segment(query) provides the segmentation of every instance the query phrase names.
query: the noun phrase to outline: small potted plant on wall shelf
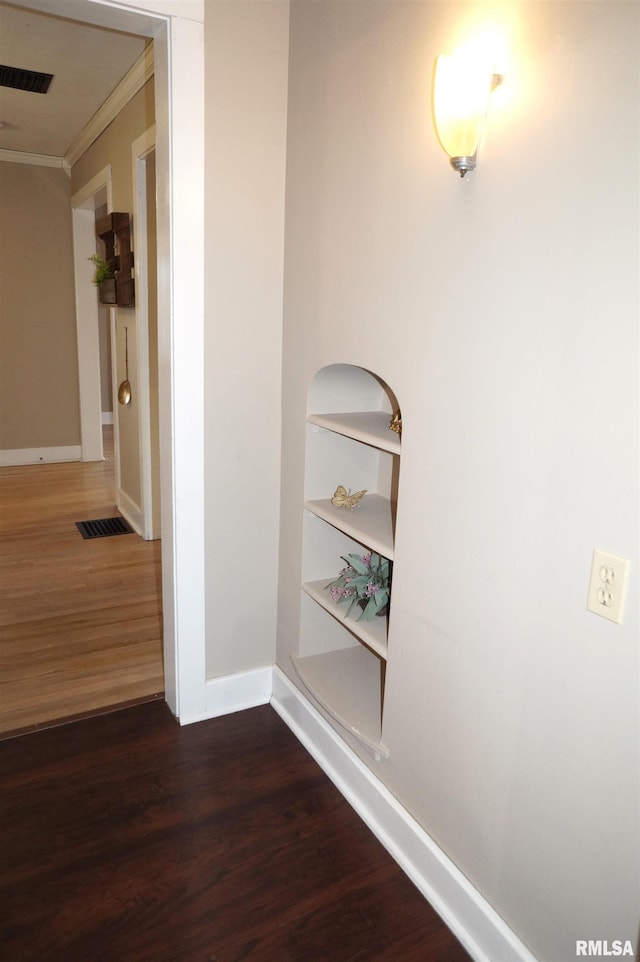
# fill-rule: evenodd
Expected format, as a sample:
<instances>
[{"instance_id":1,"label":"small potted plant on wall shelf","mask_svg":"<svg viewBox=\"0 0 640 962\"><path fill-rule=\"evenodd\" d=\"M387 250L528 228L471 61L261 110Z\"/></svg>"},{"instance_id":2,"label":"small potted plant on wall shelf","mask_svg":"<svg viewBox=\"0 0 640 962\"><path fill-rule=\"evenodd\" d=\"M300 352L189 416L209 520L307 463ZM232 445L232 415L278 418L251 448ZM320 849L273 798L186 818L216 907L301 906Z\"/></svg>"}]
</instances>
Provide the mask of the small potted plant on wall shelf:
<instances>
[{"instance_id":1,"label":"small potted plant on wall shelf","mask_svg":"<svg viewBox=\"0 0 640 962\"><path fill-rule=\"evenodd\" d=\"M345 617L349 614L354 605L358 605L362 610L357 619L367 621L376 616L381 616L387 614L390 598L391 561L374 552L370 552L361 556L350 554L342 559L346 562L346 567L342 569L337 578L327 585L333 601L338 603L349 602Z\"/></svg>"},{"instance_id":2,"label":"small potted plant on wall shelf","mask_svg":"<svg viewBox=\"0 0 640 962\"><path fill-rule=\"evenodd\" d=\"M94 264L95 270L93 279L93 283L98 287L100 302L106 304L116 304L116 287L115 272L111 262L106 261L95 254L88 259Z\"/></svg>"}]
</instances>

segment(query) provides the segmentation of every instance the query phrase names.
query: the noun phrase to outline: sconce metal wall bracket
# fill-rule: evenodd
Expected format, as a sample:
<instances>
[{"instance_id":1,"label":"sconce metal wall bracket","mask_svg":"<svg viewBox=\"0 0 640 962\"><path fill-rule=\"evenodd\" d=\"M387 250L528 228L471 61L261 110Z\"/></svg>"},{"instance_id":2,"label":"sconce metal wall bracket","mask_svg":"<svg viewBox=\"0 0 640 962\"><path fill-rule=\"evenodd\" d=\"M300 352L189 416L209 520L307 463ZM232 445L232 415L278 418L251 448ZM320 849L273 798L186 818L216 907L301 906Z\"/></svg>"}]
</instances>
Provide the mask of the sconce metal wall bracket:
<instances>
[{"instance_id":1,"label":"sconce metal wall bracket","mask_svg":"<svg viewBox=\"0 0 640 962\"><path fill-rule=\"evenodd\" d=\"M475 153L471 156L450 157L450 164L455 171L459 172L461 177L465 176L467 172L475 169L477 161L477 153Z\"/></svg>"}]
</instances>

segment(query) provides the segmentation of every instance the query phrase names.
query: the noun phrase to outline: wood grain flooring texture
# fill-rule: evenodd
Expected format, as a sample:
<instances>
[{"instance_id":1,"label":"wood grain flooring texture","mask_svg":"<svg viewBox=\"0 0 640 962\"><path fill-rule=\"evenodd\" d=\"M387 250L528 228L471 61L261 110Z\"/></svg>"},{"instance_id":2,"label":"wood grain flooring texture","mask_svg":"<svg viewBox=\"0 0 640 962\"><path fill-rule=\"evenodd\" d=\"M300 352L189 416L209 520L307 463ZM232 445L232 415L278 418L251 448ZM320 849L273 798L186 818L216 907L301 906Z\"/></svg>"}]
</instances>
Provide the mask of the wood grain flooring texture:
<instances>
[{"instance_id":1,"label":"wood grain flooring texture","mask_svg":"<svg viewBox=\"0 0 640 962\"><path fill-rule=\"evenodd\" d=\"M79 533L74 522L116 516L112 429L105 429L105 458L104 462L45 464L1 468L0 480L0 735L31 728L116 705L158 696L163 690L161 574L161 542L146 542L135 534L86 541Z\"/></svg>"},{"instance_id":2,"label":"wood grain flooring texture","mask_svg":"<svg viewBox=\"0 0 640 962\"><path fill-rule=\"evenodd\" d=\"M0 860L0 936L3 958L15 962L328 962L469 962L469 956L269 705L180 728L163 703L155 702L0 742L2 853Z\"/></svg>"}]
</instances>

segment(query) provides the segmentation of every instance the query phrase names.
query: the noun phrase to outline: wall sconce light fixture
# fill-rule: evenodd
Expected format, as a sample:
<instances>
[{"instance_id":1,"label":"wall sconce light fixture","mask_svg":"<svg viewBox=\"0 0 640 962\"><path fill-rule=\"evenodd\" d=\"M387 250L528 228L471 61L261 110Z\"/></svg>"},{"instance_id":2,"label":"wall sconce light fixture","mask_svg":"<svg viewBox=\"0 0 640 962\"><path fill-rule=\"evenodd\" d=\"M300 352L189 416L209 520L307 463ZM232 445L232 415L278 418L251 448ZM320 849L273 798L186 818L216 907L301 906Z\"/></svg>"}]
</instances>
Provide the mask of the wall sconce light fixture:
<instances>
[{"instance_id":1,"label":"wall sconce light fixture","mask_svg":"<svg viewBox=\"0 0 640 962\"><path fill-rule=\"evenodd\" d=\"M502 75L494 72L487 64L487 58L480 55L471 48L459 48L450 55L437 57L433 89L433 110L435 126L439 141L450 158L451 166L463 176L476 167L478 149L491 94L502 81Z\"/></svg>"}]
</instances>

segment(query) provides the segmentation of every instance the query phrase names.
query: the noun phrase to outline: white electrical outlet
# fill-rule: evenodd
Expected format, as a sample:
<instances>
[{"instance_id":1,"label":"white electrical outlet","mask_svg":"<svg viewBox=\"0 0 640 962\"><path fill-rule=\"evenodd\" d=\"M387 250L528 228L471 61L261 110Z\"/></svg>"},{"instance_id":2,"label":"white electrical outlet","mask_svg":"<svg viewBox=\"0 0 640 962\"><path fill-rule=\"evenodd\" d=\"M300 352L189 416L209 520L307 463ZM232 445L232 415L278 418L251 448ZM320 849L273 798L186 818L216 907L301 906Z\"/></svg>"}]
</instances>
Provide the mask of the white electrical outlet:
<instances>
[{"instance_id":1,"label":"white electrical outlet","mask_svg":"<svg viewBox=\"0 0 640 962\"><path fill-rule=\"evenodd\" d=\"M618 624L622 624L630 563L628 559L606 552L600 549L594 549L587 605L587 609Z\"/></svg>"}]
</instances>

